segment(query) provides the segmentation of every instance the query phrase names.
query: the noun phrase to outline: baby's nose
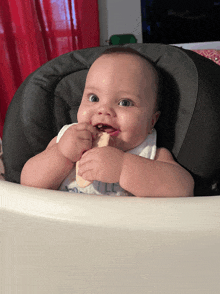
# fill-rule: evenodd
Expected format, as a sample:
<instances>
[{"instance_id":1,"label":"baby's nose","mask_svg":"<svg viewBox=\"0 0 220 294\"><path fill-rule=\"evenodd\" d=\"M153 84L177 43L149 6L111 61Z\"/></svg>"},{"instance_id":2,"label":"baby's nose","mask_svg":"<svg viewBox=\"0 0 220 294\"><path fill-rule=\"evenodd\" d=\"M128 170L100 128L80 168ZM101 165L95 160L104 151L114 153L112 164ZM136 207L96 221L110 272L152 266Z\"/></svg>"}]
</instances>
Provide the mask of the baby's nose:
<instances>
[{"instance_id":1,"label":"baby's nose","mask_svg":"<svg viewBox=\"0 0 220 294\"><path fill-rule=\"evenodd\" d=\"M100 115L104 115L115 116L115 112L112 106L111 108L111 105L105 104L104 105L100 105L100 107L98 109L98 114Z\"/></svg>"}]
</instances>

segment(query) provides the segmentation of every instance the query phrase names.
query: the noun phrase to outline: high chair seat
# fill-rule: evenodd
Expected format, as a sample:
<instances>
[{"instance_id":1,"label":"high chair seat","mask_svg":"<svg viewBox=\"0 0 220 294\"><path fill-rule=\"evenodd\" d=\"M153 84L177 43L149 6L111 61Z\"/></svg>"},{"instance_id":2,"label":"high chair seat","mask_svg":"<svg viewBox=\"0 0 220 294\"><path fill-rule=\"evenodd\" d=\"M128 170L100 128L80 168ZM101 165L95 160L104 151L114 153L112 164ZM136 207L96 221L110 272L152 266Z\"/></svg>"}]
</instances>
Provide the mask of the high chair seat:
<instances>
[{"instance_id":1,"label":"high chair seat","mask_svg":"<svg viewBox=\"0 0 220 294\"><path fill-rule=\"evenodd\" d=\"M215 195L220 194L218 185L220 166L220 82L220 67L213 62L191 51L169 45L157 44L128 44L123 46L133 48L157 63L164 75L164 101L161 109L162 113L156 127L158 134L158 146L168 148L172 153L176 161L191 173L195 181L195 195ZM3 132L3 145L5 172L6 181L20 183L20 174L24 164L31 157L44 150L52 138L56 136L63 125L77 122L77 112L81 99L87 73L91 65L107 47L103 46L74 51L60 56L48 62L31 74L23 83L17 91L8 109Z\"/></svg>"}]
</instances>

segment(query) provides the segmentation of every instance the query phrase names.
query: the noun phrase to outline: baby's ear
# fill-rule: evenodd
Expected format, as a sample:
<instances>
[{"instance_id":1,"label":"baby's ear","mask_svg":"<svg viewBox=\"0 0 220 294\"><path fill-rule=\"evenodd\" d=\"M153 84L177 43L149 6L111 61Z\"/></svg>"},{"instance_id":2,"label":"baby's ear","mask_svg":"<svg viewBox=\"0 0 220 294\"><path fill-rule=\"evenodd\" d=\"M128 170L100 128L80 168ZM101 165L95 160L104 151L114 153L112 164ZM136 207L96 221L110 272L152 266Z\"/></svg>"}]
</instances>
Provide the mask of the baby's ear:
<instances>
[{"instance_id":1,"label":"baby's ear","mask_svg":"<svg viewBox=\"0 0 220 294\"><path fill-rule=\"evenodd\" d=\"M151 123L152 129L158 120L161 113L162 112L158 111L153 114Z\"/></svg>"}]
</instances>

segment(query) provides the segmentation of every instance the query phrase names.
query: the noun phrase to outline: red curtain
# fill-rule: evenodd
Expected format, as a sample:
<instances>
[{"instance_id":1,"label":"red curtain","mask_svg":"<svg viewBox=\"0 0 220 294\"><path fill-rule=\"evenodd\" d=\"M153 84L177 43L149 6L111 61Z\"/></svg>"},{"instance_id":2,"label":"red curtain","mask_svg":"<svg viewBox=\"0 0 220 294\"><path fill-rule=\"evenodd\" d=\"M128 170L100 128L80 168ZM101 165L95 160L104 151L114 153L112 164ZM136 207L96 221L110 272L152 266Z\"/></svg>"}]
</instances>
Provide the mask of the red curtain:
<instances>
[{"instance_id":1,"label":"red curtain","mask_svg":"<svg viewBox=\"0 0 220 294\"><path fill-rule=\"evenodd\" d=\"M3 126L6 112L11 100L19 86L27 76L46 62L62 54L79 49L99 46L98 0L0 0L0 137L2 137Z\"/></svg>"}]
</instances>

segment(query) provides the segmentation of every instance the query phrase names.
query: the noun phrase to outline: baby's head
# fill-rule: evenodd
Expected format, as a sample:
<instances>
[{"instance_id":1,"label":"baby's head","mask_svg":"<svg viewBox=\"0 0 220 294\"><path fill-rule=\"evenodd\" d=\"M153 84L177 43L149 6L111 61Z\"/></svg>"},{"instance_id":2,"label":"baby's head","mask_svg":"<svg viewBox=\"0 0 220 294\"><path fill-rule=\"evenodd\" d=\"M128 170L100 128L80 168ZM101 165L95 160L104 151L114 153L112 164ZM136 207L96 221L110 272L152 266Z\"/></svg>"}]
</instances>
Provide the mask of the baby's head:
<instances>
[{"instance_id":1,"label":"baby's head","mask_svg":"<svg viewBox=\"0 0 220 294\"><path fill-rule=\"evenodd\" d=\"M149 60L133 49L124 47L114 47L106 50L92 65L87 75L85 87L80 107L78 111L77 118L79 123L86 122L96 127L101 127L101 131L109 132L114 139L115 143L115 147L124 151L132 149L141 144L151 132L159 117L160 112L158 108L160 103L159 86L159 74L155 65Z\"/></svg>"}]
</instances>

